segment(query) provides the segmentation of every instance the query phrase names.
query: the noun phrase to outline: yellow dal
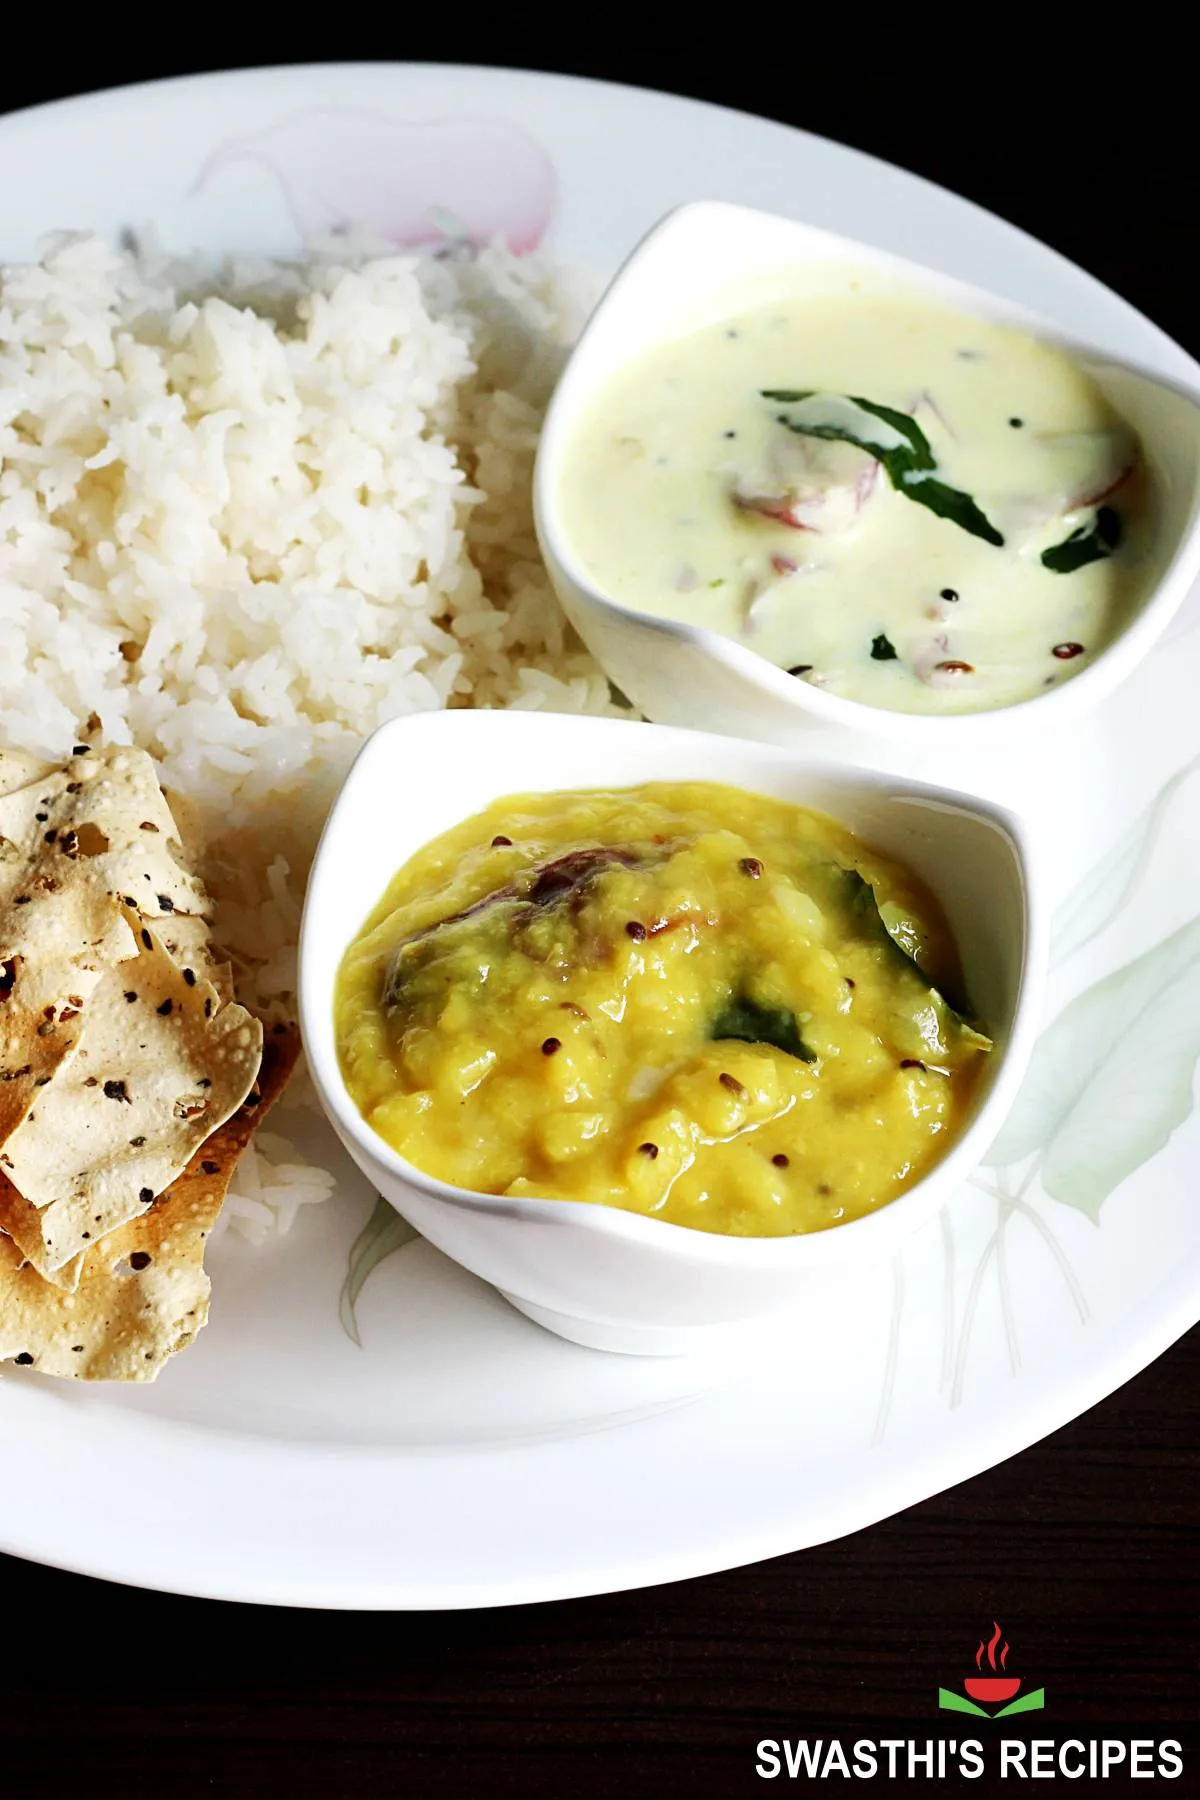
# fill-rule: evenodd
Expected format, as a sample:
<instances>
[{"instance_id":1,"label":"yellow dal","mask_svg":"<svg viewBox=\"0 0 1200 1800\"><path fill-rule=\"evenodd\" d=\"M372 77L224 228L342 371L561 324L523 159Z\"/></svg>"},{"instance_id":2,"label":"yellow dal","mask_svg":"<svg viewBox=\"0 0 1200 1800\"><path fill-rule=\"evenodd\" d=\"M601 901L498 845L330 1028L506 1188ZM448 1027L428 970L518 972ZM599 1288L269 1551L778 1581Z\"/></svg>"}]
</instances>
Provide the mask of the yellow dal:
<instances>
[{"instance_id":1,"label":"yellow dal","mask_svg":"<svg viewBox=\"0 0 1200 1800\"><path fill-rule=\"evenodd\" d=\"M891 940L898 939L933 980L955 993L956 952L936 903L910 874L823 815L714 783L508 797L429 844L403 867L344 958L335 995L336 1036L347 1086L371 1127L419 1169L473 1191L605 1203L718 1233L777 1236L823 1229L885 1205L916 1180L944 1150L961 1116L986 1047ZM713 1037L714 1030L745 1027L789 1022L802 1056L768 1043Z\"/></svg>"}]
</instances>

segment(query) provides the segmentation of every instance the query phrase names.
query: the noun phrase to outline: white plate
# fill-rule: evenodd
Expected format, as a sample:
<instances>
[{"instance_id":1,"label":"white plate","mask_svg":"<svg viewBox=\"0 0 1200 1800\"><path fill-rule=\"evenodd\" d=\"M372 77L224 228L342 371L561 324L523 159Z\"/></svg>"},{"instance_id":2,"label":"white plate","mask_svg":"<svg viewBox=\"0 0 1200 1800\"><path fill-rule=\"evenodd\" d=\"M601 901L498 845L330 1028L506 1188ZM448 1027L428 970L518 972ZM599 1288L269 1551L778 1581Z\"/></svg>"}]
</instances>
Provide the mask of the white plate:
<instances>
[{"instance_id":1,"label":"white plate","mask_svg":"<svg viewBox=\"0 0 1200 1800\"><path fill-rule=\"evenodd\" d=\"M1035 1063L1007 1168L986 1170L885 1269L837 1288L768 1357L730 1368L605 1356L551 1338L419 1242L383 1259L358 1296L359 1347L339 1323L339 1290L372 1199L347 1166L344 1190L272 1248L215 1247L212 1323L151 1389L82 1391L13 1372L0 1383L0 1427L9 1477L0 1496L0 1547L24 1556L141 1585L240 1599L344 1607L456 1607L552 1598L685 1577L804 1546L866 1525L1011 1455L1109 1393L1200 1318L1200 1216L1193 1175L1200 1138L1190 1106L1200 1034L1200 922L1194 894L1200 823L1199 614L1193 597L1160 650L1105 710L1029 768L1015 743L1003 763L942 772L1030 812L1063 906L1049 1016L1086 989ZM287 249L340 211L401 233L431 204L529 241L537 236L606 273L653 220L678 202L708 195L798 214L1017 299L1125 356L1195 380L1197 365L1129 306L1055 254L954 196L851 151L769 123L660 95L539 75L427 66L321 67L197 78L70 101L0 121L1 255L25 255L47 228L154 226L173 248Z\"/></svg>"}]
</instances>

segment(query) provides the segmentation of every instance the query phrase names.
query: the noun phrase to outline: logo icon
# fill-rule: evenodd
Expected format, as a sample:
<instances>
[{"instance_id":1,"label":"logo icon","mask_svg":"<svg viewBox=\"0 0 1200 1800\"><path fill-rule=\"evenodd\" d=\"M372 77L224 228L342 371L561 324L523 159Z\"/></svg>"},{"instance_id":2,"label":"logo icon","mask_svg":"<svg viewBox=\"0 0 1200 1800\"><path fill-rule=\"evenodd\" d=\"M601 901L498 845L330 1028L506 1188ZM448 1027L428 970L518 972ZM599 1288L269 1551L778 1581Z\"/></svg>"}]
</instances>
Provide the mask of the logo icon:
<instances>
[{"instance_id":1,"label":"logo icon","mask_svg":"<svg viewBox=\"0 0 1200 1800\"><path fill-rule=\"evenodd\" d=\"M1043 1687L1021 1693L1024 1678L1006 1673L1010 1647L1006 1640L1002 1642L1002 1631L998 1622L993 1621L993 1632L986 1645L981 1638L975 1657L976 1674L965 1677L962 1694L943 1688L938 1691L938 1708L988 1718L998 1718L1020 1713L1042 1710L1045 1705L1045 1691Z\"/></svg>"}]
</instances>

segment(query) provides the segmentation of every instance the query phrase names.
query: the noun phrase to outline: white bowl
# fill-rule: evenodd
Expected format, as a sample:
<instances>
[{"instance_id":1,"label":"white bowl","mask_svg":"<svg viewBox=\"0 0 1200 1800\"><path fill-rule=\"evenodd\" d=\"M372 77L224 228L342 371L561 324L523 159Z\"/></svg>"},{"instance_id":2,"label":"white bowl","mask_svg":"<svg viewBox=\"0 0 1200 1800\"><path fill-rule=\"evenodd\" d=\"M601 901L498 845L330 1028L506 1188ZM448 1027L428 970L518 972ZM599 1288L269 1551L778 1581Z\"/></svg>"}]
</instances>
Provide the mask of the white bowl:
<instances>
[{"instance_id":1,"label":"white bowl","mask_svg":"<svg viewBox=\"0 0 1200 1800\"><path fill-rule=\"evenodd\" d=\"M802 1303L806 1286L832 1269L879 1257L924 1221L962 1182L993 1141L1027 1064L1036 1027L1046 947L1041 902L1031 884L1021 824L1002 811L953 793L850 768L825 766L767 746L639 723L531 713L482 711L426 714L385 724L367 743L344 784L322 837L308 889L300 943L300 1007L305 1046L319 1095L344 1145L372 1183L434 1246L495 1286L521 1311L561 1335L597 1348L669 1354L700 1346L714 1332ZM367 1125L342 1081L334 1035L333 990L342 955L400 866L430 839L506 794L687 779L722 781L825 811L914 869L940 899L960 948L967 991L996 1042L965 1127L942 1161L908 1192L873 1215L815 1234L784 1239L727 1238L600 1205L478 1194L446 1184L414 1168Z\"/></svg>"},{"instance_id":2,"label":"white bowl","mask_svg":"<svg viewBox=\"0 0 1200 1800\"><path fill-rule=\"evenodd\" d=\"M535 512L540 543L554 586L570 619L617 686L652 720L788 743L814 727L944 749L1060 724L1101 700L1148 652L1200 572L1200 367L1194 391L1176 386L1067 335L1043 318L945 275L793 220L723 203L699 202L672 211L638 246L602 298L561 377L543 428L535 475ZM948 715L898 713L829 694L784 672L754 651L711 630L642 614L598 591L580 567L562 523L558 498L562 466L577 424L615 371L653 347L730 316L796 293L847 293L853 285L858 292L912 294L994 322L1017 326L1062 348L1093 377L1112 404L1139 432L1154 481L1156 551L1146 575L1145 599L1120 636L1078 675L1014 706Z\"/></svg>"}]
</instances>

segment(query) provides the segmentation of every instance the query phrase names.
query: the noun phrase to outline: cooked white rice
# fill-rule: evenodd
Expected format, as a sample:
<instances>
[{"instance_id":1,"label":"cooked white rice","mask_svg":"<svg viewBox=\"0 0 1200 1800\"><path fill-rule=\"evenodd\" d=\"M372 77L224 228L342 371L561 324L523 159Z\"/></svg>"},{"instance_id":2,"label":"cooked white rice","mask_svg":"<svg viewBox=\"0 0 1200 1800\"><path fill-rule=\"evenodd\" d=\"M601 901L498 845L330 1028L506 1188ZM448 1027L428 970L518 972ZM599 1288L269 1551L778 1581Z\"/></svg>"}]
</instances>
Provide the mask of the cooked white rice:
<instances>
[{"instance_id":1,"label":"cooked white rice","mask_svg":"<svg viewBox=\"0 0 1200 1800\"><path fill-rule=\"evenodd\" d=\"M0 742L56 758L65 754L94 714L107 741L134 742L154 753L219 903L218 935L235 959L240 997L261 1009L294 1015L296 939L306 870L330 799L358 743L379 723L402 714L461 704L607 713L614 705L605 677L570 635L537 554L529 484L541 414L578 310L566 280L544 259L450 246L440 258L383 255L341 239L287 265L228 266L216 278L153 254L120 253L95 236L50 239L37 265L0 269ZM242 1162L226 1216L250 1237L268 1236L333 1185L276 1132L264 1133Z\"/></svg>"}]
</instances>

